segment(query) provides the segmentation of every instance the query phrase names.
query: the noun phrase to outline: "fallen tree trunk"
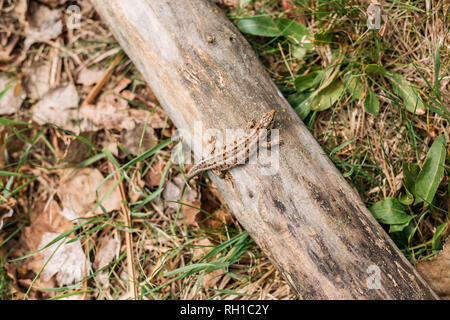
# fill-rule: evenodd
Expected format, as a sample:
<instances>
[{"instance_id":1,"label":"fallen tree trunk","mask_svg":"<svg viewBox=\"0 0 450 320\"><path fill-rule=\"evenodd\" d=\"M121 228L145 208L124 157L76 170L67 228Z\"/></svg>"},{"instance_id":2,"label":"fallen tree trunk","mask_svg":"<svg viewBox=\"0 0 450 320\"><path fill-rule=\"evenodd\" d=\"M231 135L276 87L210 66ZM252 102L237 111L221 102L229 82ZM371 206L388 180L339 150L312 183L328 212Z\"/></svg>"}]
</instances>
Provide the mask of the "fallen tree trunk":
<instances>
[{"instance_id":1,"label":"fallen tree trunk","mask_svg":"<svg viewBox=\"0 0 450 320\"><path fill-rule=\"evenodd\" d=\"M262 175L262 165L244 165L231 170L233 183L209 174L237 218L282 274L299 298L308 299L433 299L438 298L406 259L366 208L358 196L337 170L274 84L245 39L212 2L206 0L186 1L164 0L153 1L91 0L97 11L109 25L116 38L148 82L163 107L178 128L194 133L196 121L206 128L243 128L250 119L257 118L270 109L277 110L276 128L280 128L280 135L284 142L279 151L279 167L275 175ZM193 142L194 151L198 153L204 141L198 139Z\"/></svg>"}]
</instances>

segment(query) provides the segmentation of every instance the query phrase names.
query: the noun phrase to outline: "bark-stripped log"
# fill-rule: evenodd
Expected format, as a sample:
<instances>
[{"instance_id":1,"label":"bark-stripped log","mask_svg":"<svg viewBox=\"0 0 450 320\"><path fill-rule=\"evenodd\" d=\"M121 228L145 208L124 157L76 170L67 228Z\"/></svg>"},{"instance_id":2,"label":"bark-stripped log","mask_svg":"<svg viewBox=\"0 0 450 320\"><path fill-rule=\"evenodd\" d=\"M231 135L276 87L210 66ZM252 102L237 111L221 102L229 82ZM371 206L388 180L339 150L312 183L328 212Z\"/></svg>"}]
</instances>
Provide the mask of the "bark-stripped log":
<instances>
[{"instance_id":1,"label":"bark-stripped log","mask_svg":"<svg viewBox=\"0 0 450 320\"><path fill-rule=\"evenodd\" d=\"M163 107L178 128L193 132L196 120L205 128L243 128L250 119L256 119L270 109L277 109L276 128L280 128L280 135L284 142L280 148L279 169L275 175L262 175L263 168L259 165L246 165L230 170L235 184L209 174L236 217L283 275L299 298L308 299L436 299L435 294L405 258L364 205L358 196L337 170L274 84L245 39L219 9L209 0L141 0L137 1L109 0L91 0L97 11L108 24L116 38L148 82ZM195 140L193 148L197 154L206 141ZM376 280L378 269L380 277L379 289Z\"/></svg>"}]
</instances>

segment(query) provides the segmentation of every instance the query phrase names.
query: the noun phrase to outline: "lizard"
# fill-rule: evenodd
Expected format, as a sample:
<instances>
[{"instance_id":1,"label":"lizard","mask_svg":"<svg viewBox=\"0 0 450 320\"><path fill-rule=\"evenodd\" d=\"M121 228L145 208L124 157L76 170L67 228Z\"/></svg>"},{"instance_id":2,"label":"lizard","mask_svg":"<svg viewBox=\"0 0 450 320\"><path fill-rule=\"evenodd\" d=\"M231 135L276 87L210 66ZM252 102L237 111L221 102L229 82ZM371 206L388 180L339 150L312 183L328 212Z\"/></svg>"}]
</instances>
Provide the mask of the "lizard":
<instances>
[{"instance_id":1,"label":"lizard","mask_svg":"<svg viewBox=\"0 0 450 320\"><path fill-rule=\"evenodd\" d=\"M266 137L268 133L273 126L275 111L273 109L264 114L260 121L256 124L253 120L249 122L246 129L250 130L247 135L237 139L231 143L222 147L222 152L217 153L201 161L194 165L186 176L187 182L199 174L205 171L210 170L222 177L226 171L243 163L237 161L242 160L244 164L258 148L258 146L263 146L267 148L272 145L272 141L266 141Z\"/></svg>"}]
</instances>

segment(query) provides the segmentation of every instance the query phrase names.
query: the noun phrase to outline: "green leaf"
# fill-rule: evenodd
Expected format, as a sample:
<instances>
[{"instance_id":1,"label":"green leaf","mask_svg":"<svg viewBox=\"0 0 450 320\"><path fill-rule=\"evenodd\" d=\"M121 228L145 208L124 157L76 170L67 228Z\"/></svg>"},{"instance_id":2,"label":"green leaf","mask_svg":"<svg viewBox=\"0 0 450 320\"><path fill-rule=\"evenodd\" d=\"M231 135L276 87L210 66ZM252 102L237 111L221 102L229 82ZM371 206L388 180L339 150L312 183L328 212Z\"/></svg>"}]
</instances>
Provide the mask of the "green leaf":
<instances>
[{"instance_id":1,"label":"green leaf","mask_svg":"<svg viewBox=\"0 0 450 320\"><path fill-rule=\"evenodd\" d=\"M310 93L302 93L298 94L290 95L287 99L289 103L290 103L292 107L302 120L305 120L311 110L310 105L310 103L313 98L312 94Z\"/></svg>"},{"instance_id":2,"label":"green leaf","mask_svg":"<svg viewBox=\"0 0 450 320\"><path fill-rule=\"evenodd\" d=\"M448 222L446 222L442 224L436 229L436 231L433 236L432 241L432 250L437 250L441 249L441 244L442 246L441 239L441 235L447 226L448 224Z\"/></svg>"},{"instance_id":3,"label":"green leaf","mask_svg":"<svg viewBox=\"0 0 450 320\"><path fill-rule=\"evenodd\" d=\"M402 192L398 197L399 202L403 204L404 205L411 205L414 201L414 197L409 191L405 190L405 192Z\"/></svg>"},{"instance_id":4,"label":"green leaf","mask_svg":"<svg viewBox=\"0 0 450 320\"><path fill-rule=\"evenodd\" d=\"M7 126L10 125L30 125L30 123L26 122L12 120L0 117L0 124Z\"/></svg>"},{"instance_id":5,"label":"green leaf","mask_svg":"<svg viewBox=\"0 0 450 320\"><path fill-rule=\"evenodd\" d=\"M294 38L296 43L301 45L305 44L305 40L307 40L310 36L310 32L307 27L293 20L285 18L276 18L273 22L277 25L280 32L283 36L290 37ZM309 40L307 43L310 44ZM312 43L311 46L312 49Z\"/></svg>"},{"instance_id":6,"label":"green leaf","mask_svg":"<svg viewBox=\"0 0 450 320\"><path fill-rule=\"evenodd\" d=\"M403 176L402 183L405 189L405 192L401 194L398 198L401 203L407 205L411 205L414 201L414 194L415 182L420 171L420 167L416 164L404 162L402 164L403 172Z\"/></svg>"},{"instance_id":7,"label":"green leaf","mask_svg":"<svg viewBox=\"0 0 450 320\"><path fill-rule=\"evenodd\" d=\"M405 213L406 207L402 204L395 198L386 198L386 199L379 201L372 206L370 210L374 216L380 223L391 225L390 232L395 232L402 231L409 223L414 217L409 215Z\"/></svg>"},{"instance_id":8,"label":"green leaf","mask_svg":"<svg viewBox=\"0 0 450 320\"><path fill-rule=\"evenodd\" d=\"M399 74L391 72L387 72L386 76L391 83L393 88L393 92L402 99L405 107L408 111L412 113L423 114L425 113L425 106L420 96L414 87L406 80Z\"/></svg>"},{"instance_id":9,"label":"green leaf","mask_svg":"<svg viewBox=\"0 0 450 320\"><path fill-rule=\"evenodd\" d=\"M372 91L368 91L368 93L364 101L364 111L375 116L377 116L379 112L380 103L376 94Z\"/></svg>"},{"instance_id":10,"label":"green leaf","mask_svg":"<svg viewBox=\"0 0 450 320\"><path fill-rule=\"evenodd\" d=\"M412 194L414 193L415 183L420 172L420 166L416 164L404 162L402 164L403 173L403 177L404 177L402 181L404 186L406 190Z\"/></svg>"},{"instance_id":11,"label":"green leaf","mask_svg":"<svg viewBox=\"0 0 450 320\"><path fill-rule=\"evenodd\" d=\"M382 67L375 64L367 64L365 68L365 73L381 75L386 75L387 71L383 68Z\"/></svg>"},{"instance_id":12,"label":"green leaf","mask_svg":"<svg viewBox=\"0 0 450 320\"><path fill-rule=\"evenodd\" d=\"M328 29L323 31L317 32L314 35L314 43L318 45L325 45L331 43L333 39L333 32L330 30Z\"/></svg>"},{"instance_id":13,"label":"green leaf","mask_svg":"<svg viewBox=\"0 0 450 320\"><path fill-rule=\"evenodd\" d=\"M407 222L403 224L394 224L390 225L389 232L390 233L396 232L400 232L404 230L404 229L410 225L410 221Z\"/></svg>"},{"instance_id":14,"label":"green leaf","mask_svg":"<svg viewBox=\"0 0 450 320\"><path fill-rule=\"evenodd\" d=\"M294 83L296 88L297 92L301 92L309 89L313 87L315 82L314 80L315 80L320 73L320 71L315 71L311 72L306 75L300 76L296 78Z\"/></svg>"},{"instance_id":15,"label":"green leaf","mask_svg":"<svg viewBox=\"0 0 450 320\"><path fill-rule=\"evenodd\" d=\"M424 200L427 205L431 203L442 179L444 175L444 164L446 152L445 141L444 135L441 135L435 140L428 153L415 183L414 194L416 197L416 204L420 203Z\"/></svg>"},{"instance_id":16,"label":"green leaf","mask_svg":"<svg viewBox=\"0 0 450 320\"><path fill-rule=\"evenodd\" d=\"M336 80L328 86L322 90L318 94L311 103L311 109L314 111L323 111L331 107L342 95L344 90L344 86L343 82L339 80Z\"/></svg>"},{"instance_id":17,"label":"green leaf","mask_svg":"<svg viewBox=\"0 0 450 320\"><path fill-rule=\"evenodd\" d=\"M280 30L273 20L270 16L256 16L242 19L238 22L237 26L241 32L259 36L274 37L280 36L281 34Z\"/></svg>"},{"instance_id":18,"label":"green leaf","mask_svg":"<svg viewBox=\"0 0 450 320\"><path fill-rule=\"evenodd\" d=\"M364 81L361 76L355 75L350 72L346 74L344 78L346 90L354 97L359 100L361 97L364 90Z\"/></svg>"}]
</instances>

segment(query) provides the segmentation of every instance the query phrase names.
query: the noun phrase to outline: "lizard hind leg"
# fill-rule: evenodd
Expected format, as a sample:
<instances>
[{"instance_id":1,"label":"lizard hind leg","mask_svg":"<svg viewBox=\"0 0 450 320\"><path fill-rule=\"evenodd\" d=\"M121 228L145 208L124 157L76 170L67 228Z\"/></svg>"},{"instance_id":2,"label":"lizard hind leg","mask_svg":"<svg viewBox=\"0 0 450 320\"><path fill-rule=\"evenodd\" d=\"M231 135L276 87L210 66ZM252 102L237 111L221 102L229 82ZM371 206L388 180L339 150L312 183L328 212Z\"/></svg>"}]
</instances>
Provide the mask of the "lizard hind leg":
<instances>
[{"instance_id":1,"label":"lizard hind leg","mask_svg":"<svg viewBox=\"0 0 450 320\"><path fill-rule=\"evenodd\" d=\"M252 120L248 122L246 128L247 130L250 129L254 128L256 124L255 120Z\"/></svg>"},{"instance_id":2,"label":"lizard hind leg","mask_svg":"<svg viewBox=\"0 0 450 320\"><path fill-rule=\"evenodd\" d=\"M223 179L232 181L232 176L228 170L225 170L215 169L211 171L221 179Z\"/></svg>"}]
</instances>

